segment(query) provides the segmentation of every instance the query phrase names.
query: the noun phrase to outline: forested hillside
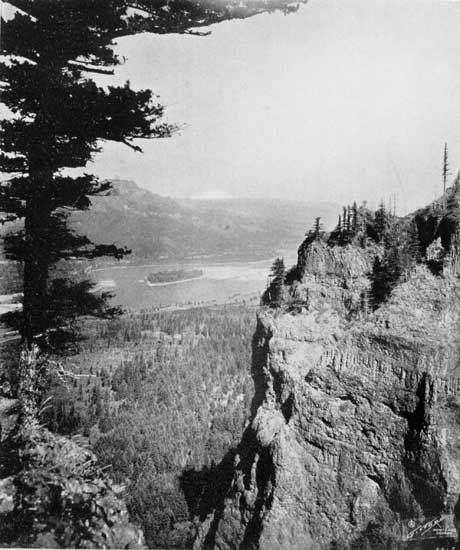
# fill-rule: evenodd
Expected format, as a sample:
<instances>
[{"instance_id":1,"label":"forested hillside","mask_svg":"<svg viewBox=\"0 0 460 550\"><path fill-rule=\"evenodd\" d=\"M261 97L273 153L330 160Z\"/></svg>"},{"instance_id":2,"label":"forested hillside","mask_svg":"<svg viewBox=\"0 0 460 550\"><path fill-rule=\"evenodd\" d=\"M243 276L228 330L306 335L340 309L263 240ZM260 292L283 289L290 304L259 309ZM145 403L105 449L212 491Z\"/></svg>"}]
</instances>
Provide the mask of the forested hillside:
<instances>
[{"instance_id":1,"label":"forested hillside","mask_svg":"<svg viewBox=\"0 0 460 550\"><path fill-rule=\"evenodd\" d=\"M128 315L114 321L87 323L84 328L88 339L82 343L82 351L64 366L69 372L64 385L59 381L51 392L52 400L41 419L53 430L69 435L80 434L89 441L101 464L116 482L124 484L127 489L127 503L132 519L141 523L149 547L186 547L195 533L192 518L206 512L202 507L201 494L211 483L213 493L206 498L208 505L212 505L225 473L214 468L239 440L248 414L253 388L250 372L251 339L255 322L255 309L243 306L223 306L164 313L143 313Z\"/></svg>"},{"instance_id":2,"label":"forested hillside","mask_svg":"<svg viewBox=\"0 0 460 550\"><path fill-rule=\"evenodd\" d=\"M127 260L132 261L149 259L156 260L172 260L192 258L222 258L255 259L273 256L280 249L295 246L315 217L321 215L326 225L334 223L337 206L329 203L307 204L291 201L275 201L259 199L234 199L207 201L183 200L178 201L160 196L138 187L133 181L113 181L113 190L109 196L92 198L93 207L90 211L73 213L72 226L76 232L85 232L94 242L104 242L109 234L115 245L128 247L132 252Z\"/></svg>"}]
</instances>

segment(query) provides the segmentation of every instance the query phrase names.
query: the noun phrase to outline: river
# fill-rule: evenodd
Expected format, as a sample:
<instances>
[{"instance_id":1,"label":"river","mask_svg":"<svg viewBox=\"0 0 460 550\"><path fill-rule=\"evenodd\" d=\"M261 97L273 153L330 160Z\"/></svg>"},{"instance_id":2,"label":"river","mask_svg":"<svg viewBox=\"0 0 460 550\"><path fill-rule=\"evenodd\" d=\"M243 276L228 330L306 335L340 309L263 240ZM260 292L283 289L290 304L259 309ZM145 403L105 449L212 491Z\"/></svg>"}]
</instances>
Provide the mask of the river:
<instances>
[{"instance_id":1,"label":"river","mask_svg":"<svg viewBox=\"0 0 460 550\"><path fill-rule=\"evenodd\" d=\"M265 260L250 262L214 263L186 265L186 269L198 269L203 272L203 276L198 278L175 282L164 285L148 286L146 279L148 274L159 271L183 269L185 265L177 264L156 264L136 266L114 266L96 269L92 273L98 289L111 291L115 294L114 303L133 309L170 308L178 308L187 306L247 301L257 302L266 287L273 258ZM295 263L295 253L291 251L283 251L287 268Z\"/></svg>"}]
</instances>

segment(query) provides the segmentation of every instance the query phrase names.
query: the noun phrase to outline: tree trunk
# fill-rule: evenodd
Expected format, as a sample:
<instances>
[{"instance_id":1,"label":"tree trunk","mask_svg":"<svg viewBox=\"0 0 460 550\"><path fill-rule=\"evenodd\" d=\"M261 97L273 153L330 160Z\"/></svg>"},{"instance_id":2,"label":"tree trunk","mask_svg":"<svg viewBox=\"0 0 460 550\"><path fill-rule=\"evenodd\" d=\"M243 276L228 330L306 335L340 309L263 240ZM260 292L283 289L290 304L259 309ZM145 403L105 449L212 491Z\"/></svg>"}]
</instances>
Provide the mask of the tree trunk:
<instances>
[{"instance_id":1,"label":"tree trunk","mask_svg":"<svg viewBox=\"0 0 460 550\"><path fill-rule=\"evenodd\" d=\"M46 333L48 327L47 302L49 273L51 265L50 233L52 222L52 210L50 198L53 181L53 175L51 170L42 167L30 171L30 177L33 188L31 196L27 202L24 224L24 264L23 287L23 316L20 330L21 334L23 347L21 352L18 371L18 397L21 409L20 416L20 422L22 430L26 430L38 424L38 401L40 396L39 385L39 356L41 343L39 336Z\"/></svg>"},{"instance_id":2,"label":"tree trunk","mask_svg":"<svg viewBox=\"0 0 460 550\"><path fill-rule=\"evenodd\" d=\"M50 252L49 239L52 219L50 206L49 191L52 180L52 173L42 174L39 178L32 178L35 187L33 195L28 202L24 225L24 246L25 244L23 287L23 308L22 339L26 347L30 350L34 344L34 338L38 335L43 334L47 328L47 295L50 264Z\"/></svg>"},{"instance_id":3,"label":"tree trunk","mask_svg":"<svg viewBox=\"0 0 460 550\"><path fill-rule=\"evenodd\" d=\"M20 356L18 378L19 378L18 391L18 398L20 406L20 425L23 430L28 430L38 424L38 400L40 395L38 387L39 371L39 347L33 344L30 348L25 346L21 352Z\"/></svg>"}]
</instances>

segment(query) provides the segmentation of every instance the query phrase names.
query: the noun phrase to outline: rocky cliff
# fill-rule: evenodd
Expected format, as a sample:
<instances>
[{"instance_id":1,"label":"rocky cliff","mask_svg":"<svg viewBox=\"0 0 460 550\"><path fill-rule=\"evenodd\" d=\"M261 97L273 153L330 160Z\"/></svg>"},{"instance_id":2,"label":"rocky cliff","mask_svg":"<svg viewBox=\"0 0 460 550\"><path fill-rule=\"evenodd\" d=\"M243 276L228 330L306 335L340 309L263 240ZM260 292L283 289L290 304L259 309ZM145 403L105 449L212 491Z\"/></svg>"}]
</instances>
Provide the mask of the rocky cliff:
<instances>
[{"instance_id":1,"label":"rocky cliff","mask_svg":"<svg viewBox=\"0 0 460 550\"><path fill-rule=\"evenodd\" d=\"M389 299L372 312L361 304L369 292L372 264L383 254L380 245L331 247L322 242L311 242L300 248L296 279L289 287L292 307L275 310L267 308L259 313L253 348L253 374L256 388L252 418L235 457L233 480L224 499L203 524L195 548L240 549L321 549L352 546L375 523L398 538L406 520L419 521L441 514L453 514L460 494L460 280L447 269L435 276L423 263L414 267L394 289Z\"/></svg>"}]
</instances>

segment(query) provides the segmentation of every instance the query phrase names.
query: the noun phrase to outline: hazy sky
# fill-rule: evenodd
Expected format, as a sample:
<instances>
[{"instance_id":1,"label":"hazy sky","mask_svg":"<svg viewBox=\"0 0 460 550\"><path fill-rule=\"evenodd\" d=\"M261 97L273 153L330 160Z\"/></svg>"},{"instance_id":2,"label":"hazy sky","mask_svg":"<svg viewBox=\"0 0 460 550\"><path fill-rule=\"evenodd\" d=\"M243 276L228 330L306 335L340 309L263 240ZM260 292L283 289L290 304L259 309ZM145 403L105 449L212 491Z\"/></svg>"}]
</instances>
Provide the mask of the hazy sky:
<instances>
[{"instance_id":1,"label":"hazy sky","mask_svg":"<svg viewBox=\"0 0 460 550\"><path fill-rule=\"evenodd\" d=\"M180 134L168 140L142 141L143 156L120 145L107 145L94 166L101 176L129 178L159 194L173 196L197 196L208 193L226 193L236 196L281 197L299 200L331 200L340 202L367 199L374 204L396 192L400 210L410 209L432 199L441 188L442 148L448 141L452 171L460 169L460 2L432 0L312 0L291 16L273 14L215 25L210 37L141 35L120 40L116 51L128 58L111 82L130 80L134 87L149 87L159 94L169 121L186 124Z\"/></svg>"}]
</instances>

